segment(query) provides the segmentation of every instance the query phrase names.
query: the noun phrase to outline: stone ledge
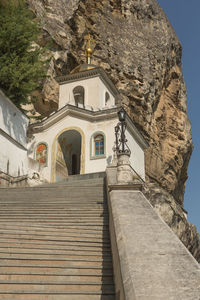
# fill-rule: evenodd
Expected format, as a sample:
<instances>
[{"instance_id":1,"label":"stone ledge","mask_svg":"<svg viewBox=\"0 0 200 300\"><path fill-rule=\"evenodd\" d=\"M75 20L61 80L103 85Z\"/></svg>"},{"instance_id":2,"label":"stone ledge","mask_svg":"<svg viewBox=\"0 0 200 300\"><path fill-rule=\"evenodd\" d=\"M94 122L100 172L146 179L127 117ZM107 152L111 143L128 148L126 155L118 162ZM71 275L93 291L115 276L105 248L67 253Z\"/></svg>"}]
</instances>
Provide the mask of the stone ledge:
<instances>
[{"instance_id":1,"label":"stone ledge","mask_svg":"<svg viewBox=\"0 0 200 300\"><path fill-rule=\"evenodd\" d=\"M0 188L7 187L23 186L27 186L27 184L28 176L26 175L14 177L3 172L0 172Z\"/></svg>"},{"instance_id":2,"label":"stone ledge","mask_svg":"<svg viewBox=\"0 0 200 300\"><path fill-rule=\"evenodd\" d=\"M133 182L125 184L109 184L108 187L109 192L113 190L129 190L127 191L134 190L139 190L141 191L143 187L143 185L138 179L138 181L134 183L135 182L131 183Z\"/></svg>"}]
</instances>

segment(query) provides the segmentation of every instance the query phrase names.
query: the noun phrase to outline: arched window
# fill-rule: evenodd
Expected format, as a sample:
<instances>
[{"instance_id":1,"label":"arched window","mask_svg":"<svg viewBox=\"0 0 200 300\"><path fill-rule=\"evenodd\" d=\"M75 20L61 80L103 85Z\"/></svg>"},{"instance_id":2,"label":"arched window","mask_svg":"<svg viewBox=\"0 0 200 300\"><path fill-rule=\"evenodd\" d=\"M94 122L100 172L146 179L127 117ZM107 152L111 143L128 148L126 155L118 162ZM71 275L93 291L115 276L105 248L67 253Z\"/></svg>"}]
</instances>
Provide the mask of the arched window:
<instances>
[{"instance_id":1,"label":"arched window","mask_svg":"<svg viewBox=\"0 0 200 300\"><path fill-rule=\"evenodd\" d=\"M100 134L94 137L94 152L95 156L105 155L104 154L104 139L103 135Z\"/></svg>"},{"instance_id":2,"label":"arched window","mask_svg":"<svg viewBox=\"0 0 200 300\"><path fill-rule=\"evenodd\" d=\"M47 144L45 143L39 143L36 148L36 160L39 161L40 164L46 166L47 166L47 159L48 151Z\"/></svg>"},{"instance_id":3,"label":"arched window","mask_svg":"<svg viewBox=\"0 0 200 300\"><path fill-rule=\"evenodd\" d=\"M105 97L105 106L109 106L110 104L110 95L106 90Z\"/></svg>"},{"instance_id":4,"label":"arched window","mask_svg":"<svg viewBox=\"0 0 200 300\"><path fill-rule=\"evenodd\" d=\"M95 132L91 137L90 144L90 159L92 159L105 158L106 152L106 138L103 132L101 131L97 131L99 132Z\"/></svg>"},{"instance_id":5,"label":"arched window","mask_svg":"<svg viewBox=\"0 0 200 300\"><path fill-rule=\"evenodd\" d=\"M74 98L75 102L75 104L77 107L79 103L80 104L84 106L84 102L85 92L83 87L82 86L78 86L74 88L73 91Z\"/></svg>"}]
</instances>

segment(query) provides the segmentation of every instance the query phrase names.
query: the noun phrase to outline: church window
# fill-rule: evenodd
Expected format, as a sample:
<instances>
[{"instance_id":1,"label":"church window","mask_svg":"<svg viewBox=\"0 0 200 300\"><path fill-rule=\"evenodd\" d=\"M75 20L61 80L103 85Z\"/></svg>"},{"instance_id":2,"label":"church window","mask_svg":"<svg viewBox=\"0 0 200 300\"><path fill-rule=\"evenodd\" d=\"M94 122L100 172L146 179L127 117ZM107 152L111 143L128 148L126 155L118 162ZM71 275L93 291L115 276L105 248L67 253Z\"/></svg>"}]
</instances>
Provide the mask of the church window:
<instances>
[{"instance_id":1,"label":"church window","mask_svg":"<svg viewBox=\"0 0 200 300\"><path fill-rule=\"evenodd\" d=\"M48 151L46 143L39 143L36 148L36 160L39 161L40 164L46 166L47 166L47 155Z\"/></svg>"},{"instance_id":2,"label":"church window","mask_svg":"<svg viewBox=\"0 0 200 300\"><path fill-rule=\"evenodd\" d=\"M83 87L82 86L78 86L73 89L73 92L75 104L77 107L79 103L80 104L84 106L85 102L84 104L85 98L84 100L85 96L85 91Z\"/></svg>"},{"instance_id":3,"label":"church window","mask_svg":"<svg viewBox=\"0 0 200 300\"><path fill-rule=\"evenodd\" d=\"M101 135L97 135L94 139L95 155L95 156L104 155L104 137Z\"/></svg>"},{"instance_id":4,"label":"church window","mask_svg":"<svg viewBox=\"0 0 200 300\"><path fill-rule=\"evenodd\" d=\"M106 157L105 156L105 136L103 132L96 132L91 138L91 159L102 158Z\"/></svg>"},{"instance_id":5,"label":"church window","mask_svg":"<svg viewBox=\"0 0 200 300\"><path fill-rule=\"evenodd\" d=\"M109 106L110 104L110 96L108 92L106 92L105 95L105 106Z\"/></svg>"}]
</instances>

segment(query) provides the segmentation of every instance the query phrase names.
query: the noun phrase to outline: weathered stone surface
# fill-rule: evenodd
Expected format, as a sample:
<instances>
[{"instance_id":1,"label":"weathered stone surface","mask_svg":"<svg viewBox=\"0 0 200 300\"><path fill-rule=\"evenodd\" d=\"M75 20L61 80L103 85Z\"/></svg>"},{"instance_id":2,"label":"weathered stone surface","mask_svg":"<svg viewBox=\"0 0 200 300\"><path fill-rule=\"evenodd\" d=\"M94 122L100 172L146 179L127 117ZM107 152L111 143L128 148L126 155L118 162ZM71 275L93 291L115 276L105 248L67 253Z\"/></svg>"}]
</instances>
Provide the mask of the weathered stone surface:
<instances>
[{"instance_id":1,"label":"weathered stone surface","mask_svg":"<svg viewBox=\"0 0 200 300\"><path fill-rule=\"evenodd\" d=\"M200 249L199 234L197 231L196 227L188 222L186 217L186 213L179 204L179 203L175 201L174 197L165 190L160 187L156 184L150 183L144 190L145 195L146 195L150 202L162 218L171 228L179 237L183 243L200 263Z\"/></svg>"},{"instance_id":2,"label":"weathered stone surface","mask_svg":"<svg viewBox=\"0 0 200 300\"><path fill-rule=\"evenodd\" d=\"M137 191L112 190L109 194L110 196L110 219L112 219L115 232L115 236L121 269L121 277L123 282L125 297L120 299L134 300L137 299L144 300L148 299L153 300L197 300L200 296L200 270L199 265L173 232L161 219L141 192ZM112 235L110 239L115 239ZM115 289L119 289L118 284Z\"/></svg>"},{"instance_id":3,"label":"weathered stone surface","mask_svg":"<svg viewBox=\"0 0 200 300\"><path fill-rule=\"evenodd\" d=\"M174 208L170 207L166 211L164 218L194 254L200 251L200 243L196 229L184 220L184 226L180 226L179 217L181 210L177 204L183 205L183 198L188 164L192 150L192 142L190 130L190 123L187 115L186 92L181 66L181 46L174 31L156 0L121 0L117 1L109 0L69 0L28 0L31 8L41 20L44 29L43 42L53 40L51 50L53 56L49 70L50 76L44 85L42 99L38 102L37 110L46 114L55 109L54 103L58 102L58 86L53 78L57 75L67 73L79 64L85 61L85 36L89 31L94 41L94 48L93 63L102 66L121 92L124 105L137 126L149 142L150 146L146 153L148 181L157 186L152 192L156 198L156 209L160 211L165 201L169 197L174 204ZM173 223L168 222L167 214L172 215ZM161 197L165 190L166 196ZM50 105L46 104L50 101Z\"/></svg>"}]
</instances>

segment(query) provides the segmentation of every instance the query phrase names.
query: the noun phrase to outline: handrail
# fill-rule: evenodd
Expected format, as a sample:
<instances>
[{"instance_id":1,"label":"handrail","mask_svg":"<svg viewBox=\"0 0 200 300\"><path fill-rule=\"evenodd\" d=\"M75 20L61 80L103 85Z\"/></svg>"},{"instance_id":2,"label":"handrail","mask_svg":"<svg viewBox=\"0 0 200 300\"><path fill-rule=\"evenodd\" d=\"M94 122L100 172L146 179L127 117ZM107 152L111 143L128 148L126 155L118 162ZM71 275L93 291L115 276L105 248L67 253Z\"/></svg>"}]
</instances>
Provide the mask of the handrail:
<instances>
[{"instance_id":1,"label":"handrail","mask_svg":"<svg viewBox=\"0 0 200 300\"><path fill-rule=\"evenodd\" d=\"M139 178L140 179L141 179L144 184L145 182L142 178L134 169L131 165L130 166L132 170Z\"/></svg>"}]
</instances>

